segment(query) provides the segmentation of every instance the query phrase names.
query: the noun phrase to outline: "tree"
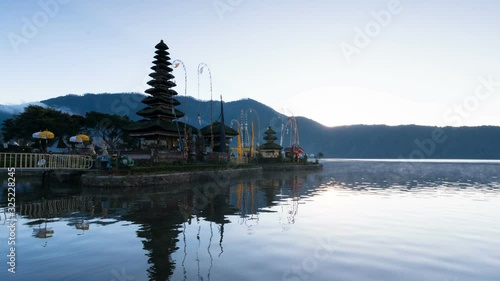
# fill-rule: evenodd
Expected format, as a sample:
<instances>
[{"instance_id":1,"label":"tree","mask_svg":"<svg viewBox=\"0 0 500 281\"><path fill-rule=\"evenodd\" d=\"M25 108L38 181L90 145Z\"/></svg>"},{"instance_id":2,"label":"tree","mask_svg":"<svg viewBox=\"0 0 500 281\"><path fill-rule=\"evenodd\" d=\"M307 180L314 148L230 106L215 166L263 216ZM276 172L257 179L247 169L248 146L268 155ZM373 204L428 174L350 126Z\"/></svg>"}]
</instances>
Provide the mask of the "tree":
<instances>
[{"instance_id":1,"label":"tree","mask_svg":"<svg viewBox=\"0 0 500 281\"><path fill-rule=\"evenodd\" d=\"M50 108L35 105L31 105L26 107L22 113L13 115L11 118L4 120L2 130L5 140L18 139L27 141L32 139L32 133L47 129L54 133L57 139L64 136L68 137L81 133L86 133L90 135L94 135L101 139L111 149L116 149L123 144L132 144L135 142L129 139L127 135L123 133L121 128L133 122L128 117L95 112L88 112L86 116L76 115L72 115ZM49 144L55 140L51 140Z\"/></svg>"},{"instance_id":2,"label":"tree","mask_svg":"<svg viewBox=\"0 0 500 281\"><path fill-rule=\"evenodd\" d=\"M33 133L39 131L47 129L54 133L56 137L77 133L82 124L82 119L70 114L59 111L55 109L34 105L28 105L22 113L13 115L11 118L4 120L2 130L5 140L18 139L27 141L31 139Z\"/></svg>"},{"instance_id":3,"label":"tree","mask_svg":"<svg viewBox=\"0 0 500 281\"><path fill-rule=\"evenodd\" d=\"M132 146L135 142L134 140L128 137L128 135L122 128L132 123L128 116L121 116L103 113L93 111L87 113L84 120L84 126L86 131L90 132L90 134L96 136L102 140L105 145L107 145L110 150L115 150L124 145Z\"/></svg>"},{"instance_id":4,"label":"tree","mask_svg":"<svg viewBox=\"0 0 500 281\"><path fill-rule=\"evenodd\" d=\"M319 160L324 157L324 156L323 152L318 152L315 156L315 162L318 163L319 163Z\"/></svg>"}]
</instances>

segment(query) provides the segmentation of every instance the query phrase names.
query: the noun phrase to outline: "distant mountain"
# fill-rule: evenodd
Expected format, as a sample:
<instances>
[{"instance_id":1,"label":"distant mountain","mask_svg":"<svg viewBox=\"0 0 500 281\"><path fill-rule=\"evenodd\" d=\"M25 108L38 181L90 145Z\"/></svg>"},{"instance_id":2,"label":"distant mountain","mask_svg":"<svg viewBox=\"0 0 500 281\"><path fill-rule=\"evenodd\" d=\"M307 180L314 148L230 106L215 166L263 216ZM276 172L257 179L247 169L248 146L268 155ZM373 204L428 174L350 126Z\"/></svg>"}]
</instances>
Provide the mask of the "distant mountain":
<instances>
[{"instance_id":1,"label":"distant mountain","mask_svg":"<svg viewBox=\"0 0 500 281\"><path fill-rule=\"evenodd\" d=\"M1 127L4 120L9 118L14 114L21 113L27 105L33 104L38 105L42 105L38 102L33 102L31 103L24 104L10 105L0 105L0 127Z\"/></svg>"},{"instance_id":2,"label":"distant mountain","mask_svg":"<svg viewBox=\"0 0 500 281\"><path fill-rule=\"evenodd\" d=\"M407 125L396 126L376 125L359 125L332 127L327 127L313 120L303 117L296 117L299 129L300 144L308 154L313 153L323 152L326 157L345 158L407 158L490 159L500 159L500 127L491 126L471 127L448 127L440 128L427 126ZM105 93L101 94L70 95L44 100L40 103L66 112L83 115L87 112L92 111L128 116L135 121L142 118L134 113L145 106L141 102L145 95L134 93L126 93L114 94ZM252 99L245 99L236 101L224 103L225 122L229 125L232 120L236 120L246 125L241 111L246 112L248 118L247 126L249 127L253 118L256 131L260 124L260 133L254 138L262 143L263 131L270 125L277 131L278 143L282 141L284 146L290 146L290 130L285 127L282 132L282 124L288 123L288 117L281 114L269 107ZM220 117L220 101L216 100L212 101L212 118L210 118L210 101L200 101L190 97L176 96L181 103L177 108L186 113L186 119L189 124L200 127L198 116L200 114L201 126L209 125L211 119L215 121ZM0 118L7 118L17 111L7 108L10 106L0 106Z\"/></svg>"},{"instance_id":3,"label":"distant mountain","mask_svg":"<svg viewBox=\"0 0 500 281\"><path fill-rule=\"evenodd\" d=\"M0 110L0 122L4 122L2 121L9 118L12 116L12 113L2 112Z\"/></svg>"}]
</instances>

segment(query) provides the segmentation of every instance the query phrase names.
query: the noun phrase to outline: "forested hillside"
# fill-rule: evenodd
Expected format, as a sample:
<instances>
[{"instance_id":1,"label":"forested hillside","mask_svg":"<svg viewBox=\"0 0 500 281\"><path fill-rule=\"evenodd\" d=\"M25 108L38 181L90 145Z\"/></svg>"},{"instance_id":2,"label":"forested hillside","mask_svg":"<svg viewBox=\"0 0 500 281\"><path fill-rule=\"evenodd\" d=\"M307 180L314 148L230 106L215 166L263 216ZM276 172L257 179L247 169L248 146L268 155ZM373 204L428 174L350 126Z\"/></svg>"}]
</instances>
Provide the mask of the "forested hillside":
<instances>
[{"instance_id":1,"label":"forested hillside","mask_svg":"<svg viewBox=\"0 0 500 281\"><path fill-rule=\"evenodd\" d=\"M420 158L481 159L500 159L500 127L491 126L471 127L449 127L441 128L412 125L391 126L379 125L358 125L334 127L327 127L305 117L296 117L299 129L300 143L307 153L314 153L323 152L326 157L347 158ZM141 118L134 113L145 106L140 101L146 96L135 93L106 94L69 95L40 101L48 106L73 114L83 115L87 112L94 111L111 114L124 115L135 121ZM247 117L248 125L253 119L256 131L260 128L260 133L256 138L262 142L263 133L267 126L271 125L280 139L282 135L282 124L288 123L288 117L263 104L251 99L242 100L224 103L225 121L229 125L233 119L233 128L237 127L234 119L242 123L242 111ZM211 101L200 101L190 97L176 96L181 103L177 108L186 113L187 122L197 127L204 126L218 119L220 114L220 101L215 99L212 103L212 118L210 114L211 110ZM290 138L285 127L282 141L284 146L289 146ZM8 117L8 113L3 113L4 117Z\"/></svg>"}]
</instances>

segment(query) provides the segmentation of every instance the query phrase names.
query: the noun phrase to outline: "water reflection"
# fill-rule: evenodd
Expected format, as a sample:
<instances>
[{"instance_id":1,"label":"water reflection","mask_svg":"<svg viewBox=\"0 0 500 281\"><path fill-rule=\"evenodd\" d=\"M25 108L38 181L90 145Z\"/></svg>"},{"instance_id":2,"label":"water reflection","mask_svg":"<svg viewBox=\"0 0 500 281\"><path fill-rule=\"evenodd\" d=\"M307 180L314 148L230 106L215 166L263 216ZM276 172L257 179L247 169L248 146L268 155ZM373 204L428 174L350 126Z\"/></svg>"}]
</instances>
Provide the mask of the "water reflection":
<instances>
[{"instance_id":1,"label":"water reflection","mask_svg":"<svg viewBox=\"0 0 500 281\"><path fill-rule=\"evenodd\" d=\"M348 187L360 187L365 186L383 188L390 188L396 186L404 186L408 188L435 186L450 184L474 184L479 185L484 184L488 185L500 181L500 163L448 163L408 162L352 162L333 162L327 166L336 182Z\"/></svg>"},{"instance_id":2,"label":"water reflection","mask_svg":"<svg viewBox=\"0 0 500 281\"><path fill-rule=\"evenodd\" d=\"M177 266L182 268L183 279L187 280L189 268L196 267L196 274L210 280L210 272L215 259L224 254L224 238L226 225L232 223L246 226L249 235L255 232L254 226L259 224L260 213L275 212L271 207L281 205L280 223L284 225L293 224L298 211L300 197L308 197L312 190L302 188L322 179L313 173L305 174L296 174L278 173L254 179L242 179L219 185L211 183L191 185L167 191L161 190L130 190L124 193L119 190L76 188L67 186L63 187L42 187L36 178L28 178L21 182L17 198L18 213L22 218L20 231L32 230L32 238L47 240L42 247L46 247L53 238L77 232L79 236L97 230L96 226L104 227L119 223L138 225L136 235L141 241L146 254L148 263L147 276L149 280L169 280ZM183 259L179 262L172 259L172 252L183 251ZM61 222L75 232L56 230ZM37 245L36 241L25 241L26 247ZM90 245L86 245L96 252L101 250ZM51 269L35 268L39 272ZM72 255L65 251L59 255ZM193 265L190 254L195 256ZM79 194L67 196L62 190L67 194Z\"/></svg>"},{"instance_id":3,"label":"water reflection","mask_svg":"<svg viewBox=\"0 0 500 281\"><path fill-rule=\"evenodd\" d=\"M214 278L214 269L218 276L231 265L222 264L222 260L240 259L244 252L238 252L243 246L237 242L244 239L234 235L259 236L259 243L267 244L266 240L280 239L269 235L269 220L262 226L262 217L271 218L280 225L282 234L289 234L300 216L302 205L314 204L314 198L323 196L327 191L338 190L337 195L373 194L394 196L395 192L412 196L435 192L475 189L475 195L489 193L498 198L500 166L489 164L450 164L367 163L337 162L327 164L322 172L294 173L269 173L256 178L235 179L217 186L210 182L180 187L151 190L145 186L139 190L124 190L59 187L43 189L29 180L22 183L18 197L18 213L21 218L19 232L31 231L31 240L23 240L24 256L36 253L63 265L66 259L73 259L89 272L86 280L113 280L112 271L123 267L123 260L117 259L113 249L105 248L111 253L104 253L103 248L129 231L131 225L142 246L141 250L125 243L120 250L124 259L140 259L141 254L146 256L147 269L127 264L128 274L139 280L222 280ZM52 263L34 264L20 272L20 276L27 279L45 275L54 270ZM72 241L72 247L93 256L100 255L103 262L83 262L81 257L65 248L66 241ZM74 269L58 266L58 277L66 280L83 280L74 276ZM35 247L52 248L51 252L36 252ZM69 240L73 234L89 240ZM272 275L272 280L280 279L282 275ZM236 231L235 225L243 231ZM103 267L97 271L93 267ZM269 264L273 260L264 260Z\"/></svg>"},{"instance_id":4,"label":"water reflection","mask_svg":"<svg viewBox=\"0 0 500 281\"><path fill-rule=\"evenodd\" d=\"M33 235L31 236L38 238L50 238L53 236L54 232L51 227L47 227L47 220L41 220L43 221L34 222L38 224L38 228L33 228ZM44 226L42 229L42 224L44 224Z\"/></svg>"}]
</instances>

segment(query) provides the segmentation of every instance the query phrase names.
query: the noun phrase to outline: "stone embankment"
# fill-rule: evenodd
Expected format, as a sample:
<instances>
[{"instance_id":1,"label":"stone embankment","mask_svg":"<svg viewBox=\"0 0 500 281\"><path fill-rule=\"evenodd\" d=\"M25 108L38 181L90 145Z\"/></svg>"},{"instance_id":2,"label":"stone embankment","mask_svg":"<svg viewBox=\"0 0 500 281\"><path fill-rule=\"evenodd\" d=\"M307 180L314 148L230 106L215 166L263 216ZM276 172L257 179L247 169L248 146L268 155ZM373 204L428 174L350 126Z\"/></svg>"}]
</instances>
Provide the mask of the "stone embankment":
<instances>
[{"instance_id":1,"label":"stone embankment","mask_svg":"<svg viewBox=\"0 0 500 281\"><path fill-rule=\"evenodd\" d=\"M81 176L81 182L82 186L95 187L105 187L109 188L154 186L179 185L177 184L196 182L212 181L220 179L235 178L243 176L261 175L263 169L260 166L255 168L202 171L156 174L132 175L105 175L89 173Z\"/></svg>"},{"instance_id":2,"label":"stone embankment","mask_svg":"<svg viewBox=\"0 0 500 281\"><path fill-rule=\"evenodd\" d=\"M324 167L323 166L322 164L309 164L305 165L301 164L266 164L261 166L264 172L286 171L288 172L303 171L313 171L320 170Z\"/></svg>"}]
</instances>

